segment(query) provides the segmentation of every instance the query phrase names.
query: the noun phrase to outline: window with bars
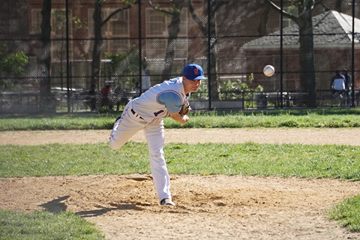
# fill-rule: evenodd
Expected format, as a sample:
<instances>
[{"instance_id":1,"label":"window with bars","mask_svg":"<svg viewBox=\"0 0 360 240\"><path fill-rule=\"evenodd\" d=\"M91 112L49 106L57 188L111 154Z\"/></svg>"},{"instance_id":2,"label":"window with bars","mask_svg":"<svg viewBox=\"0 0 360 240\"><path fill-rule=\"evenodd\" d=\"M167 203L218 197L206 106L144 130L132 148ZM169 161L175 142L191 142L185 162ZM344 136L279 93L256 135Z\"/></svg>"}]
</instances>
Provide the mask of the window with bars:
<instances>
[{"instance_id":1,"label":"window with bars","mask_svg":"<svg viewBox=\"0 0 360 240\"><path fill-rule=\"evenodd\" d=\"M129 36L130 36L129 14L129 10L124 10L117 13L103 26L102 31L103 36L106 40L104 43L104 51L113 53L126 52L129 50L130 44ZM88 9L88 23L89 27L88 32L90 38L94 37L94 33L93 26L94 26L93 15L94 9ZM117 8L104 8L102 14L103 16L103 20L113 12Z\"/></svg>"},{"instance_id":2,"label":"window with bars","mask_svg":"<svg viewBox=\"0 0 360 240\"><path fill-rule=\"evenodd\" d=\"M53 11L52 9L51 22L51 26L52 33L51 31L51 36L53 40L51 46L52 57L53 59L63 61L66 55L66 13L65 9L54 9ZM72 22L69 22L69 38L73 37L72 36ZM72 19L72 14L70 10L69 15L69 19ZM72 55L72 47L70 46L70 50L70 55ZM71 40L69 45L72 45L72 41Z\"/></svg>"},{"instance_id":3,"label":"window with bars","mask_svg":"<svg viewBox=\"0 0 360 240\"><path fill-rule=\"evenodd\" d=\"M65 44L66 22L66 14L65 9L53 9L51 15L51 55L54 60L60 60L64 58L65 54ZM41 26L42 18L41 9L31 9L30 28L30 34L41 34ZM72 25L73 24L69 23L69 28L70 38L72 34L71 28L72 30ZM71 11L69 14L71 15Z\"/></svg>"},{"instance_id":4,"label":"window with bars","mask_svg":"<svg viewBox=\"0 0 360 240\"><path fill-rule=\"evenodd\" d=\"M32 9L31 11L30 28L30 33L33 34L39 34L41 31L41 17L42 19L41 13L41 9Z\"/></svg>"},{"instance_id":5,"label":"window with bars","mask_svg":"<svg viewBox=\"0 0 360 240\"><path fill-rule=\"evenodd\" d=\"M166 49L168 44L168 35L169 37L168 29L171 19L171 15L155 10L151 8L146 8L146 37L149 39L146 39L146 55L150 58L165 58ZM175 58L187 58L188 52L188 40L186 39L188 26L187 21L187 10L183 9L180 16L181 20L180 26L180 30L178 34L178 38L173 42L175 51Z\"/></svg>"}]
</instances>

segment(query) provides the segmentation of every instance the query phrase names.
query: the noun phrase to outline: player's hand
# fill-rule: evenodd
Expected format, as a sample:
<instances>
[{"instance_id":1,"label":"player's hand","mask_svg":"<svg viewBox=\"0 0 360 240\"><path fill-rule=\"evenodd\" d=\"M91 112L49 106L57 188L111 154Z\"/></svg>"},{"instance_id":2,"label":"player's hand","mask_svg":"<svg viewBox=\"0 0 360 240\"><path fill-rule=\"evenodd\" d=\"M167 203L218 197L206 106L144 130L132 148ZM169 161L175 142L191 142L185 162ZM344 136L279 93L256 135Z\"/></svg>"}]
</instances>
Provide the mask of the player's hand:
<instances>
[{"instance_id":1,"label":"player's hand","mask_svg":"<svg viewBox=\"0 0 360 240\"><path fill-rule=\"evenodd\" d=\"M181 124L184 124L189 121L189 116L187 115L181 115L177 112L175 113L169 113L169 116L173 119Z\"/></svg>"},{"instance_id":2,"label":"player's hand","mask_svg":"<svg viewBox=\"0 0 360 240\"><path fill-rule=\"evenodd\" d=\"M184 123L188 122L190 118L189 117L188 115L184 115L182 116Z\"/></svg>"}]
</instances>

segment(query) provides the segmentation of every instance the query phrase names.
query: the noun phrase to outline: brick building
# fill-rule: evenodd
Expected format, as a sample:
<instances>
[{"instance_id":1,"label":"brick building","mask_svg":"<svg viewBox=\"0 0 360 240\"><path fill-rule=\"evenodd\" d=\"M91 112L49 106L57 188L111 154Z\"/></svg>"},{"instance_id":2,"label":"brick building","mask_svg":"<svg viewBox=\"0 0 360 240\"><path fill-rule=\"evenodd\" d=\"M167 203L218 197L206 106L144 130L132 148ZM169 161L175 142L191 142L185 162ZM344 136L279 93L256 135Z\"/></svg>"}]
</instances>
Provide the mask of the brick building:
<instances>
[{"instance_id":1,"label":"brick building","mask_svg":"<svg viewBox=\"0 0 360 240\"><path fill-rule=\"evenodd\" d=\"M108 78L121 85L127 79L139 82L139 56L146 58L148 70L150 70L152 84L162 80L162 72L165 68L167 47L174 46L173 65L170 75L178 75L183 64L187 62L196 61L204 66L206 73L210 48L214 47L215 51L216 72L212 75L212 81L221 81L225 79L234 79L238 81L246 81L253 79L252 85L262 84L267 91L279 91L278 74L272 79L264 79L261 71L264 64L272 64L279 68L280 51L279 32L281 15L264 0L242 0L210 1L215 3L222 3L215 12L211 12L210 20L214 20L215 32L208 34L208 21L207 0L197 0L191 1L194 10L184 1L171 1L159 0L153 1L160 10L153 7L145 0L141 2L141 8L136 4L119 12L102 26L102 78L98 85L99 89ZM65 0L52 0L51 28L51 86L57 88L67 87L66 44L69 39L71 87L77 89L89 89L90 84L92 55L94 39L94 0L69 0L69 36L66 36L66 17ZM328 88L328 81L336 67L351 69L351 39L348 34L351 16L334 12L323 13L325 8L335 9L340 6L342 12L351 14L351 7L355 7L357 17L360 10L358 6L351 6L352 0L337 1L325 0L322 6L316 8L312 14L321 14L313 18L317 25L315 35L315 50L317 85L318 89ZM44 54L40 38L43 0L3 0L0 12L0 38L11 53L22 50L30 57L30 64L24 78L37 84L43 75L37 61ZM284 86L287 91L300 90L298 59L297 30L290 20L284 18L284 34L294 34L294 36L284 36ZM126 7L119 0L107 0L102 7L102 17L104 21L115 10ZM127 55L115 72L106 73L109 57L118 54ZM181 9L178 25L174 24L172 15L164 12L173 9L175 3ZM125 71L130 69L131 58L137 59L130 73ZM355 43L355 55L359 56L359 42ZM170 37L177 25L179 28L174 39ZM359 86L359 74L356 74L356 85ZM355 31L359 32L357 18ZM289 6L285 6L286 10L294 10ZM133 83L130 88L138 88ZM355 66L359 71L359 62ZM338 59L344 60L340 65Z\"/></svg>"}]
</instances>

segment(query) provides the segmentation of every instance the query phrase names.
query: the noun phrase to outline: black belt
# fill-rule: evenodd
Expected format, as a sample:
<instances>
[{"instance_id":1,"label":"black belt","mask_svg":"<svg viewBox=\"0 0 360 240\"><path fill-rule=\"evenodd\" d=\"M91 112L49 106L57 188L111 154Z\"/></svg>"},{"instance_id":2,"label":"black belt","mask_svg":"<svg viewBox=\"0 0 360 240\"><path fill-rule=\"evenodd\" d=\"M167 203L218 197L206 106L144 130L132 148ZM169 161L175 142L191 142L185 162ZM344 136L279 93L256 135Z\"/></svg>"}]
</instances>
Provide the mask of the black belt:
<instances>
[{"instance_id":1,"label":"black belt","mask_svg":"<svg viewBox=\"0 0 360 240\"><path fill-rule=\"evenodd\" d=\"M131 111L133 114L134 115L137 117L138 117L143 120L144 120L141 116L136 113L132 108Z\"/></svg>"}]
</instances>

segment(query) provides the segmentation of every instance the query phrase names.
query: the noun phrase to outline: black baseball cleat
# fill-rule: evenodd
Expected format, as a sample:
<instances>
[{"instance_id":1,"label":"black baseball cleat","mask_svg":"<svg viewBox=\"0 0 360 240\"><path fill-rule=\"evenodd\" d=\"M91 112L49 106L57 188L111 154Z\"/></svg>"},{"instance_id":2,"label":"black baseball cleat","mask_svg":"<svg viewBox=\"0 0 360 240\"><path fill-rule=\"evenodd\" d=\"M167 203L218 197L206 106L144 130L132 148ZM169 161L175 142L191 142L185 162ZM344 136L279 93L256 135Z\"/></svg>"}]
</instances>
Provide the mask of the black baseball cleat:
<instances>
[{"instance_id":1,"label":"black baseball cleat","mask_svg":"<svg viewBox=\"0 0 360 240\"><path fill-rule=\"evenodd\" d=\"M161 200L160 203L161 206L175 206L175 204L176 203L172 202L172 200L168 198L165 198Z\"/></svg>"}]
</instances>

